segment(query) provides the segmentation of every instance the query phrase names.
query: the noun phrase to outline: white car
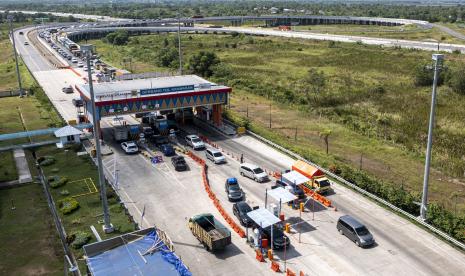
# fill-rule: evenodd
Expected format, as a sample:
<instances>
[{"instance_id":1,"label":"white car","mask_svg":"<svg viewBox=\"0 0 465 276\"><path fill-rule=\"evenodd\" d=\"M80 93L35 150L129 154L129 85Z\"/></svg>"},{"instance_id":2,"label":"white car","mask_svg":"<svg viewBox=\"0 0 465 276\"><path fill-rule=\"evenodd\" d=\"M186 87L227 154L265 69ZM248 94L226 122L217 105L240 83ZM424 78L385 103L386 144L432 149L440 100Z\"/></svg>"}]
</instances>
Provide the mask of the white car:
<instances>
[{"instance_id":1,"label":"white car","mask_svg":"<svg viewBox=\"0 0 465 276\"><path fill-rule=\"evenodd\" d=\"M71 62L72 60L72 63L78 63L78 60L76 58L72 58Z\"/></svg>"},{"instance_id":2,"label":"white car","mask_svg":"<svg viewBox=\"0 0 465 276\"><path fill-rule=\"evenodd\" d=\"M24 45L28 46L26 45L29 45L29 43L30 42L26 41L25 40Z\"/></svg>"},{"instance_id":3,"label":"white car","mask_svg":"<svg viewBox=\"0 0 465 276\"><path fill-rule=\"evenodd\" d=\"M268 180L269 180L267 173L262 169L256 165L251 164L247 163L241 163L239 171L242 176L248 177L258 182L264 182Z\"/></svg>"},{"instance_id":4,"label":"white car","mask_svg":"<svg viewBox=\"0 0 465 276\"><path fill-rule=\"evenodd\" d=\"M80 67L84 67L84 63L82 62L78 62L77 66Z\"/></svg>"},{"instance_id":5,"label":"white car","mask_svg":"<svg viewBox=\"0 0 465 276\"><path fill-rule=\"evenodd\" d=\"M127 141L129 142L125 142L121 143L121 147L125 152L127 154L138 153L139 150L137 145L136 143L132 141Z\"/></svg>"},{"instance_id":6,"label":"white car","mask_svg":"<svg viewBox=\"0 0 465 276\"><path fill-rule=\"evenodd\" d=\"M189 135L185 137L185 140L188 146L192 147L195 150L201 149L205 149L205 145L203 141L196 135Z\"/></svg>"},{"instance_id":7,"label":"white car","mask_svg":"<svg viewBox=\"0 0 465 276\"><path fill-rule=\"evenodd\" d=\"M216 149L208 148L205 152L206 158L210 160L215 164L226 163L226 161L225 157L220 151Z\"/></svg>"}]
</instances>

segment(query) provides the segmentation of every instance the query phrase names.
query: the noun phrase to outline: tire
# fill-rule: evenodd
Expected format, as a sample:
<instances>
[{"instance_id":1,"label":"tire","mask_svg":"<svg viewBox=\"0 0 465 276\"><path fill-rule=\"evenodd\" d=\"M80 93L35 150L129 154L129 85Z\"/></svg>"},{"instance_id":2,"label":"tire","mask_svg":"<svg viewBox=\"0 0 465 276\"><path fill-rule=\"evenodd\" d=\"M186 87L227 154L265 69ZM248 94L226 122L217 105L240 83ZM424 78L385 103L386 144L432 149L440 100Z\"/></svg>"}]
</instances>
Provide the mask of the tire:
<instances>
[{"instance_id":1,"label":"tire","mask_svg":"<svg viewBox=\"0 0 465 276\"><path fill-rule=\"evenodd\" d=\"M341 230L343 229L340 229L338 230L341 235L344 235L343 231Z\"/></svg>"},{"instance_id":2,"label":"tire","mask_svg":"<svg viewBox=\"0 0 465 276\"><path fill-rule=\"evenodd\" d=\"M358 240L356 240L355 243L359 248L361 246Z\"/></svg>"},{"instance_id":3,"label":"tire","mask_svg":"<svg viewBox=\"0 0 465 276\"><path fill-rule=\"evenodd\" d=\"M241 174L239 175L244 176L244 173L242 172L239 173Z\"/></svg>"}]
</instances>

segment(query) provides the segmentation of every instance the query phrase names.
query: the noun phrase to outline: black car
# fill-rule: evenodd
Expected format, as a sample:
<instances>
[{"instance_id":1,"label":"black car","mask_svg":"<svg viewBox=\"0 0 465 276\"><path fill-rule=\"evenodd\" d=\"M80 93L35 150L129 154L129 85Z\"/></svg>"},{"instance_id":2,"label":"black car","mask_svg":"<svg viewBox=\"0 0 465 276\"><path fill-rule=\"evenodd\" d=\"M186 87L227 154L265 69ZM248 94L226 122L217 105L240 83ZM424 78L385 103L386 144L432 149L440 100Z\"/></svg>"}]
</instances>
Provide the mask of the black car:
<instances>
[{"instance_id":1,"label":"black car","mask_svg":"<svg viewBox=\"0 0 465 276\"><path fill-rule=\"evenodd\" d=\"M255 224L254 223L247 214L247 213L252 211L252 209L245 201L241 201L234 204L233 205L233 214L237 217L241 224L242 225L246 227L251 227Z\"/></svg>"},{"instance_id":2,"label":"black car","mask_svg":"<svg viewBox=\"0 0 465 276\"><path fill-rule=\"evenodd\" d=\"M244 193L240 187L239 185L230 185L226 190L226 192L228 196L228 200L231 201L240 201L244 199Z\"/></svg>"},{"instance_id":3,"label":"black car","mask_svg":"<svg viewBox=\"0 0 465 276\"><path fill-rule=\"evenodd\" d=\"M80 98L73 98L72 100L72 104L76 107L82 107L84 104L83 100Z\"/></svg>"},{"instance_id":4,"label":"black car","mask_svg":"<svg viewBox=\"0 0 465 276\"><path fill-rule=\"evenodd\" d=\"M188 167L186 162L184 158L185 157L179 156L175 156L171 158L171 161L176 171L183 171L187 170Z\"/></svg>"},{"instance_id":5,"label":"black car","mask_svg":"<svg viewBox=\"0 0 465 276\"><path fill-rule=\"evenodd\" d=\"M290 239L286 236L281 228L275 225L273 225L273 249L280 250L280 249L284 249L284 247L289 248L290 244ZM270 243L271 233L271 226L265 228L261 228L262 238L267 238Z\"/></svg>"},{"instance_id":6,"label":"black car","mask_svg":"<svg viewBox=\"0 0 465 276\"><path fill-rule=\"evenodd\" d=\"M287 185L291 187L290 192L294 195L299 199L305 199L306 197L305 193L304 192L299 186L295 185L289 185L286 183L280 180L276 180L275 185L271 188L273 189L279 187L286 189Z\"/></svg>"}]
</instances>

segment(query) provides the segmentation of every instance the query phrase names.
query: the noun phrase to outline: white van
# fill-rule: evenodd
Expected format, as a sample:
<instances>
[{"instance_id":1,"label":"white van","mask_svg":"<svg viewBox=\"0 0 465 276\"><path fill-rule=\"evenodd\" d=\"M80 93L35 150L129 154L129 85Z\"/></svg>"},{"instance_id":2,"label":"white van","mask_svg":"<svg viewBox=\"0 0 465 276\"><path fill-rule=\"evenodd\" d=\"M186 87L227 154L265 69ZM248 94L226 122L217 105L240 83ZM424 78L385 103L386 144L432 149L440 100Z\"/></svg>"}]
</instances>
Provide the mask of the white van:
<instances>
[{"instance_id":1,"label":"white van","mask_svg":"<svg viewBox=\"0 0 465 276\"><path fill-rule=\"evenodd\" d=\"M251 164L247 163L241 163L239 171L242 176L245 176L250 178L258 182L264 182L269 180L267 173L262 169L256 165Z\"/></svg>"}]
</instances>

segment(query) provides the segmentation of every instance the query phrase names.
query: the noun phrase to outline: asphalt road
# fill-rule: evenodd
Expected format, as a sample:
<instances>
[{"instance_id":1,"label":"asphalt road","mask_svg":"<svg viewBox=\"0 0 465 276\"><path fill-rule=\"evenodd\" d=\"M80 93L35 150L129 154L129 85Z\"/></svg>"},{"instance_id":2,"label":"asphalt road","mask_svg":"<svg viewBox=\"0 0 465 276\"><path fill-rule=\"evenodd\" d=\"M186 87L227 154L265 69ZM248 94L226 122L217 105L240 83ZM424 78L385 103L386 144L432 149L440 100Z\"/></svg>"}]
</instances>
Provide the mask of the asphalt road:
<instances>
[{"instance_id":1,"label":"asphalt road","mask_svg":"<svg viewBox=\"0 0 465 276\"><path fill-rule=\"evenodd\" d=\"M338 208L338 212L316 205L316 213L306 212L301 223L301 243L299 244L297 231L299 226L295 226L291 238L292 246L287 253L288 266L295 270L300 269L307 273L318 275L342 274L347 275L395 274L404 275L462 275L465 270L465 258L463 254L425 231L352 191L334 183L335 194L329 197ZM143 226L156 225L164 229L175 243L176 251L196 275L242 275L269 274L269 264L261 264L255 261L253 251L233 232L233 245L224 253L216 255L206 252L188 230L185 220L191 215L203 212L211 212L220 217L202 187L199 167L189 160L190 171L181 173L175 172L168 161L154 167L146 159L139 155L126 156L119 150L119 146L110 140L106 141L113 147L118 165L122 201L134 202L130 213L136 218L140 218L144 205L146 211ZM72 95L62 94L60 87L84 80L69 70L54 70L33 47L18 43L18 50L60 113L66 118L71 118L75 111L70 102ZM289 167L293 160L249 136L244 136L237 138L228 138L213 131L190 127L187 131L205 134L226 150L237 155L243 152L246 161L255 163L272 170L281 170ZM247 195L247 200L253 205L263 205L264 189L272 184L259 184L238 175L238 163L230 158L227 165L217 166L209 163L209 176L214 190L230 211L231 205L225 200L223 187L225 178L232 176L238 177ZM335 223L339 216L346 213L355 216L365 223L373 233L378 244L372 248L360 249L347 239L336 232ZM294 221L298 221L296 212L284 207L285 214ZM285 255L277 253L278 257L283 261Z\"/></svg>"}]
</instances>

